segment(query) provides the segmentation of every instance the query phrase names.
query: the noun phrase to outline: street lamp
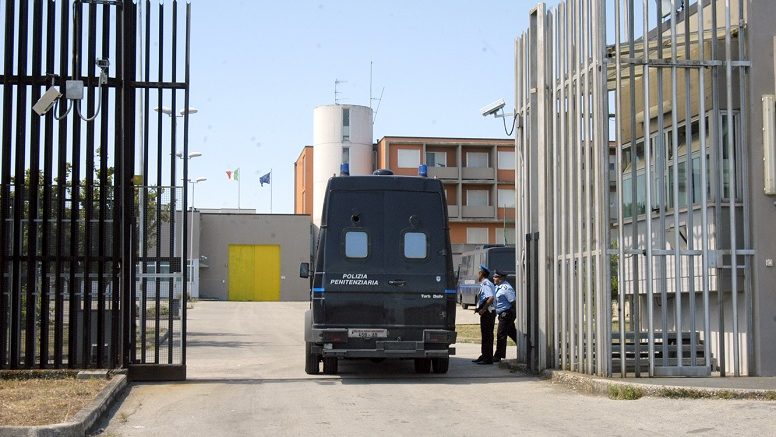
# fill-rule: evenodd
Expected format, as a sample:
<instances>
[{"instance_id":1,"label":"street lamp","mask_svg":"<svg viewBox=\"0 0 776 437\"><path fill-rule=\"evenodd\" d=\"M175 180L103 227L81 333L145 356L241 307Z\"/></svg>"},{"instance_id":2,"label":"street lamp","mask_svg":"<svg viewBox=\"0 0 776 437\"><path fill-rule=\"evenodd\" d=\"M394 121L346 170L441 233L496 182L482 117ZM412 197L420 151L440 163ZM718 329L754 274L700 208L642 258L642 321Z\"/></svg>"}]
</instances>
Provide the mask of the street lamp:
<instances>
[{"instance_id":1,"label":"street lamp","mask_svg":"<svg viewBox=\"0 0 776 437\"><path fill-rule=\"evenodd\" d=\"M191 194L192 192L191 200L190 225L189 248L189 263L188 263L191 267L189 278L189 296L191 297L193 289L195 269L194 263L193 252L193 240L194 218L194 192L195 184L206 181L208 179L204 177L197 177L195 180L189 179L188 178L187 182L191 183L192 187Z\"/></svg>"},{"instance_id":2,"label":"street lamp","mask_svg":"<svg viewBox=\"0 0 776 437\"><path fill-rule=\"evenodd\" d=\"M193 114L198 112L198 108L190 107L179 111L179 114L174 114L171 108L165 106L160 107L154 107L154 111L163 113L169 116L182 117L188 114Z\"/></svg>"}]
</instances>

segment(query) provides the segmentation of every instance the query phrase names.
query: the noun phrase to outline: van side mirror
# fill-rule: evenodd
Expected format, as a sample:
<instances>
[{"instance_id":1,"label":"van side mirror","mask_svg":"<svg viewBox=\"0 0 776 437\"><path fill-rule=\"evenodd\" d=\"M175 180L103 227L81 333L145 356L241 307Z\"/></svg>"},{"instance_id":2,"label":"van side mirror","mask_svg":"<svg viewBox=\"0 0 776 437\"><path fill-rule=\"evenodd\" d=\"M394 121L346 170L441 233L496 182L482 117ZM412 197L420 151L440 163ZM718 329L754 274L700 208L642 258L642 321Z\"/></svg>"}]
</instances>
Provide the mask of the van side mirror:
<instances>
[{"instance_id":1,"label":"van side mirror","mask_svg":"<svg viewBox=\"0 0 776 437\"><path fill-rule=\"evenodd\" d=\"M310 269L309 271L310 266L308 262L304 262L300 264L299 274L300 278L309 278L310 274Z\"/></svg>"}]
</instances>

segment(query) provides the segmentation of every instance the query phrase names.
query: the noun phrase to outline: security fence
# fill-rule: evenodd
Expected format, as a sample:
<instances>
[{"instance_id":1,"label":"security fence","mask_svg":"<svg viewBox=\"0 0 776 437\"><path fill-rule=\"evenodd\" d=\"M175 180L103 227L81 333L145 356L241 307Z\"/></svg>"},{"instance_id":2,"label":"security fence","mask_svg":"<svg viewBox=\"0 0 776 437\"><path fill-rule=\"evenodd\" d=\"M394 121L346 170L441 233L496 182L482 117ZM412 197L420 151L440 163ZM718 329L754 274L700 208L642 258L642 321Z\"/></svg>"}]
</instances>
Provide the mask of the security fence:
<instances>
[{"instance_id":1,"label":"security fence","mask_svg":"<svg viewBox=\"0 0 776 437\"><path fill-rule=\"evenodd\" d=\"M534 369L558 368L598 375L700 376L713 374L750 375L754 351L752 339L752 233L750 228L747 90L750 66L747 50L747 3L734 0L659 1L651 0L565 0L549 12L542 3L531 11L529 29L516 40L516 103L519 232L526 236L517 249L523 272L520 288L526 295L517 326L524 338L518 352Z\"/></svg>"}]
</instances>

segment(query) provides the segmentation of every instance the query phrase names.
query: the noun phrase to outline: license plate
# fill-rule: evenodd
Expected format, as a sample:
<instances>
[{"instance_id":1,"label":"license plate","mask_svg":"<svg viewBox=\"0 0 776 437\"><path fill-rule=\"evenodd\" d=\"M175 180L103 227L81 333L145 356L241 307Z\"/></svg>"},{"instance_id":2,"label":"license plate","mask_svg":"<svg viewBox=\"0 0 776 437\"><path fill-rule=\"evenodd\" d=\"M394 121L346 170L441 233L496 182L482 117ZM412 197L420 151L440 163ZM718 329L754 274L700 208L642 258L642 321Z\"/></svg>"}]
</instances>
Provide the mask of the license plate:
<instances>
[{"instance_id":1,"label":"license plate","mask_svg":"<svg viewBox=\"0 0 776 437\"><path fill-rule=\"evenodd\" d=\"M352 328L348 330L348 336L352 338L360 338L364 339L375 338L387 338L387 329L368 329L356 328Z\"/></svg>"}]
</instances>

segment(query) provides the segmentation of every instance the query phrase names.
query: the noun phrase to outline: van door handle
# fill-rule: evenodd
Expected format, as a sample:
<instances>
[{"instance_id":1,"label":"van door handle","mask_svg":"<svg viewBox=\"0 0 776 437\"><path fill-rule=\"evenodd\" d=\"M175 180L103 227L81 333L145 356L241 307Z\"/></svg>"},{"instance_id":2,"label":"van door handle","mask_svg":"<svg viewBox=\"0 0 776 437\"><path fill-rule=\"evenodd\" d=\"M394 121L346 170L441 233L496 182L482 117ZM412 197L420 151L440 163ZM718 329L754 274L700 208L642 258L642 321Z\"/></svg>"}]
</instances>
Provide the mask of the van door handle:
<instances>
[{"instance_id":1,"label":"van door handle","mask_svg":"<svg viewBox=\"0 0 776 437\"><path fill-rule=\"evenodd\" d=\"M404 280L389 280L388 283L390 285L402 287L406 285L406 281Z\"/></svg>"}]
</instances>

